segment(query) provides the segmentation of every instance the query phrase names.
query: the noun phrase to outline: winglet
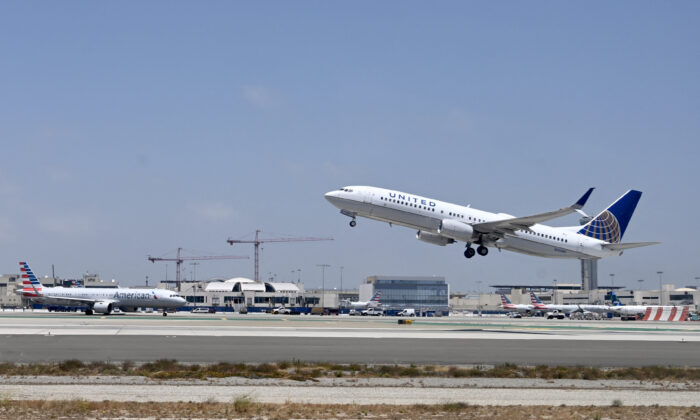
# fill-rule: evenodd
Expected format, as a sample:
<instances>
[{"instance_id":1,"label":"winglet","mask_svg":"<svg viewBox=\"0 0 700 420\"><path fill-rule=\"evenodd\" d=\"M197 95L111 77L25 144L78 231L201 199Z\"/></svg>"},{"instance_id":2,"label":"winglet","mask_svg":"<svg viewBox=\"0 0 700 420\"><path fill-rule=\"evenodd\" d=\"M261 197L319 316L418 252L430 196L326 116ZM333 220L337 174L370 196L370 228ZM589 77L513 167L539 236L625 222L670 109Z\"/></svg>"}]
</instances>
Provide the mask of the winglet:
<instances>
[{"instance_id":1,"label":"winglet","mask_svg":"<svg viewBox=\"0 0 700 420\"><path fill-rule=\"evenodd\" d=\"M582 209L585 204L595 188L596 187L592 187L588 189L588 190L572 207L572 208L577 209Z\"/></svg>"}]
</instances>

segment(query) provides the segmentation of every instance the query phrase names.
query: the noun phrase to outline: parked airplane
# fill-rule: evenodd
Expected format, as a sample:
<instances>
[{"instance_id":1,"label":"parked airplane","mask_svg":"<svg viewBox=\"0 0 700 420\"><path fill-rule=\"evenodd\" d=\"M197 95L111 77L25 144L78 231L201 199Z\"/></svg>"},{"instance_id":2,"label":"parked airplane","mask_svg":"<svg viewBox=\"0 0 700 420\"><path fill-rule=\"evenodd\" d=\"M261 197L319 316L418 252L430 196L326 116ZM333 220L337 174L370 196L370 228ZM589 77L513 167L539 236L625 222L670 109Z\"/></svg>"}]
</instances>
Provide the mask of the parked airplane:
<instances>
[{"instance_id":1,"label":"parked airplane","mask_svg":"<svg viewBox=\"0 0 700 420\"><path fill-rule=\"evenodd\" d=\"M522 313L532 313L535 309L533 305L519 304L514 304L504 295L506 294L501 293L502 309L510 311L516 311Z\"/></svg>"},{"instance_id":2,"label":"parked airplane","mask_svg":"<svg viewBox=\"0 0 700 420\"><path fill-rule=\"evenodd\" d=\"M572 312L583 311L578 305L573 305L551 304L545 304L538 298L534 292L530 292L530 295L532 304L536 306L538 310L549 311L555 311L567 314Z\"/></svg>"},{"instance_id":3,"label":"parked airplane","mask_svg":"<svg viewBox=\"0 0 700 420\"><path fill-rule=\"evenodd\" d=\"M134 312L138 307L153 308L177 308L185 305L187 301L174 292L163 289L134 289L112 288L72 288L56 287L44 288L25 261L20 263L21 276L23 280L23 287L15 292L30 300L45 304L85 307L85 315L96 313L110 314L114 309L118 308L126 312ZM167 312L163 310L163 316L167 316Z\"/></svg>"},{"instance_id":4,"label":"parked airplane","mask_svg":"<svg viewBox=\"0 0 700 420\"><path fill-rule=\"evenodd\" d=\"M354 309L363 309L372 307L373 308L378 307L380 304L381 291L377 291L372 298L368 301L362 301L352 302L349 300L344 301L347 307Z\"/></svg>"},{"instance_id":5,"label":"parked airplane","mask_svg":"<svg viewBox=\"0 0 700 420\"><path fill-rule=\"evenodd\" d=\"M534 292L530 292L532 302L538 309L545 310L553 310L566 313L581 312L585 313L589 312L598 313L604 313L611 312L611 307L607 305L579 304L560 305L554 304L544 304Z\"/></svg>"},{"instance_id":6,"label":"parked airplane","mask_svg":"<svg viewBox=\"0 0 700 420\"><path fill-rule=\"evenodd\" d=\"M354 227L358 216L417 229L417 239L436 245L444 246L459 241L466 242L465 258L471 258L477 253L485 257L491 247L542 257L556 258L596 259L621 255L625 249L657 244L659 242L620 243L621 240L642 193L635 190L630 190L585 225L569 227L551 227L540 223L581 210L594 188L591 188L574 204L557 210L524 217L516 217L502 213L492 213L393 190L367 186L348 186L325 194L325 198L345 215L353 218L349 226ZM478 245L475 253L472 243Z\"/></svg>"},{"instance_id":7,"label":"parked airplane","mask_svg":"<svg viewBox=\"0 0 700 420\"><path fill-rule=\"evenodd\" d=\"M635 317L639 315L643 315L648 307L658 308L658 305L623 305L619 300L616 295L614 291L611 291L611 301L613 306L611 307L612 311L619 314L623 319L628 318Z\"/></svg>"}]
</instances>

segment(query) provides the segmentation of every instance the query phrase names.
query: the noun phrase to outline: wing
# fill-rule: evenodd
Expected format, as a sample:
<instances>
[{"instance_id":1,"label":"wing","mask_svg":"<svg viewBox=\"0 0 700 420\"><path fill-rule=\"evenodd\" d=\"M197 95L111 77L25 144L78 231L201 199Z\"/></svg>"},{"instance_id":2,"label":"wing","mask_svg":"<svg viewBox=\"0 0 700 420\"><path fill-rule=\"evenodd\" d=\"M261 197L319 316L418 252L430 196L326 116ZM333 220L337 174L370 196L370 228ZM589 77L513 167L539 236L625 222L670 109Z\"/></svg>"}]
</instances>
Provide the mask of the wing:
<instances>
[{"instance_id":1,"label":"wing","mask_svg":"<svg viewBox=\"0 0 700 420\"><path fill-rule=\"evenodd\" d=\"M517 230L527 230L529 227L542 222L570 214L583 207L594 189L590 187L587 192L572 205L553 211L522 217L515 217L477 224L473 225L474 230L484 233L511 233Z\"/></svg>"},{"instance_id":2,"label":"wing","mask_svg":"<svg viewBox=\"0 0 700 420\"><path fill-rule=\"evenodd\" d=\"M619 243L603 244L603 249L610 250L622 250L653 245L660 244L660 242L631 242L629 243Z\"/></svg>"},{"instance_id":3,"label":"wing","mask_svg":"<svg viewBox=\"0 0 700 420\"><path fill-rule=\"evenodd\" d=\"M42 300L50 302L57 305L81 305L92 306L98 302L107 302L116 303L116 301L107 299L94 299L88 298L68 297L64 297L38 296L35 300Z\"/></svg>"}]
</instances>

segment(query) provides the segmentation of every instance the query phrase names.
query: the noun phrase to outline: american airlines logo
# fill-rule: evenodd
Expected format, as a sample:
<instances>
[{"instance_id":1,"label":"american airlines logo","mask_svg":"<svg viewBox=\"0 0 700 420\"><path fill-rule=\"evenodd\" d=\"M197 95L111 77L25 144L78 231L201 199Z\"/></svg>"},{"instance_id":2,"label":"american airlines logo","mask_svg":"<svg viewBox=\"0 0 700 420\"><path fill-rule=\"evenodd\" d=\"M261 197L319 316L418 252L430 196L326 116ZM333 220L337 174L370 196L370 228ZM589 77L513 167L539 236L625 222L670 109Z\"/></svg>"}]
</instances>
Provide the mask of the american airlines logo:
<instances>
[{"instance_id":1,"label":"american airlines logo","mask_svg":"<svg viewBox=\"0 0 700 420\"><path fill-rule=\"evenodd\" d=\"M133 293L125 292L116 292L113 297L115 299L142 299L140 300L152 298L151 297L152 295L148 293L139 293L131 292Z\"/></svg>"},{"instance_id":2,"label":"american airlines logo","mask_svg":"<svg viewBox=\"0 0 700 420\"><path fill-rule=\"evenodd\" d=\"M430 201L426 200L404 195L405 194L398 194L394 192L389 192L389 197L391 198L408 202L412 202L416 204L420 204L426 206L435 207L437 203Z\"/></svg>"}]
</instances>

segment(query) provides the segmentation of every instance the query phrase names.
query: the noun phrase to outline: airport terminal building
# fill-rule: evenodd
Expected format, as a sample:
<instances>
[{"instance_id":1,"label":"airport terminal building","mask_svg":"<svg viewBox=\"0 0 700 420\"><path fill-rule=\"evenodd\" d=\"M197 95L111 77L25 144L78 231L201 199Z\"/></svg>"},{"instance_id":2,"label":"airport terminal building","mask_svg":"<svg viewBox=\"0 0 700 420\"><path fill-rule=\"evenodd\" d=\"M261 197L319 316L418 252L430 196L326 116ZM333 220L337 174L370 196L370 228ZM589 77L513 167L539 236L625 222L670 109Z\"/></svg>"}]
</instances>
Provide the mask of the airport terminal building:
<instances>
[{"instance_id":1,"label":"airport terminal building","mask_svg":"<svg viewBox=\"0 0 700 420\"><path fill-rule=\"evenodd\" d=\"M366 278L364 282L360 287L360 301L369 301L376 292L381 292L380 301L381 305L391 310L400 310L406 308L411 308L421 312L430 311L449 314L449 286L446 282L444 277L434 276L397 276L375 275Z\"/></svg>"}]
</instances>

